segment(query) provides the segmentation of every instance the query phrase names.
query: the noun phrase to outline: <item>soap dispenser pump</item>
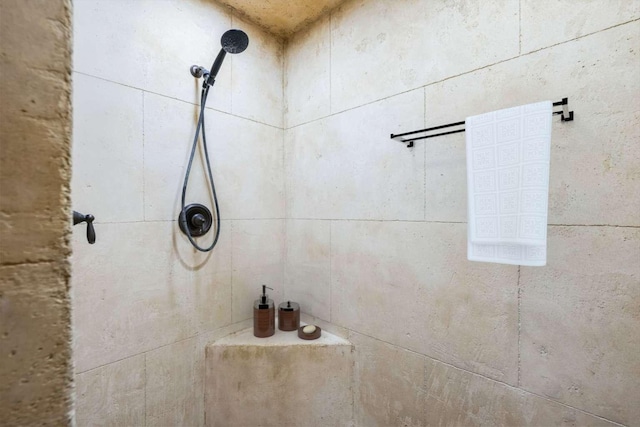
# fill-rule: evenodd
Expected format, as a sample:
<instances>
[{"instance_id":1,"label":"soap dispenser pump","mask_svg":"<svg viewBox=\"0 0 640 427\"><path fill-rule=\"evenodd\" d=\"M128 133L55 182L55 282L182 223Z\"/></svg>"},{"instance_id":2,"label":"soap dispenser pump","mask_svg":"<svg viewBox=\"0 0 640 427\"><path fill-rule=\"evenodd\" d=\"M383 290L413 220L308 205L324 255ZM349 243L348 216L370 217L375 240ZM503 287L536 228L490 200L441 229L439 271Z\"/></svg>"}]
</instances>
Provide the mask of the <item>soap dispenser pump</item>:
<instances>
[{"instance_id":1,"label":"soap dispenser pump","mask_svg":"<svg viewBox=\"0 0 640 427\"><path fill-rule=\"evenodd\" d=\"M254 303L254 336L261 338L272 336L275 332L275 308L273 300L268 298L266 291L267 288L273 290L265 285L262 285L262 294Z\"/></svg>"}]
</instances>

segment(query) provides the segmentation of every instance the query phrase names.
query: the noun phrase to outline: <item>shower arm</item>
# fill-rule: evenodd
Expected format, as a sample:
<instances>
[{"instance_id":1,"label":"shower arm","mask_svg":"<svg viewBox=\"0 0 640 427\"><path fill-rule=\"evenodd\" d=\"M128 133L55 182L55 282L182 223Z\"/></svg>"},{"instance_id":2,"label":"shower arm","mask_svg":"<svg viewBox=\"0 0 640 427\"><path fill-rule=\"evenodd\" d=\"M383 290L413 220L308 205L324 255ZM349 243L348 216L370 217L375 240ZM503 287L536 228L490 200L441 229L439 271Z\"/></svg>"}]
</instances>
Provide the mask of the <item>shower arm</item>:
<instances>
[{"instance_id":1,"label":"shower arm","mask_svg":"<svg viewBox=\"0 0 640 427\"><path fill-rule=\"evenodd\" d=\"M95 230L93 224L95 217L90 214L85 215L80 213L76 211L73 211L73 226L83 222L87 222L87 239L89 244L94 244L96 239Z\"/></svg>"}]
</instances>

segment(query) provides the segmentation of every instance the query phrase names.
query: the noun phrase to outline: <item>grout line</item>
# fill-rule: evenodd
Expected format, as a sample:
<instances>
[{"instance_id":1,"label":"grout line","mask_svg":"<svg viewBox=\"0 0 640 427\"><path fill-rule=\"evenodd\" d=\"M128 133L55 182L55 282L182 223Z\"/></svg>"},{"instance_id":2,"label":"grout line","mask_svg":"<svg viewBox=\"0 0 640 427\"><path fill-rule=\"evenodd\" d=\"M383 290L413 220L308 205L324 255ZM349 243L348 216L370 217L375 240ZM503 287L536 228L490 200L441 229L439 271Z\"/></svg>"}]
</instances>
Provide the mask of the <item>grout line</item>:
<instances>
[{"instance_id":1,"label":"grout line","mask_svg":"<svg viewBox=\"0 0 640 427\"><path fill-rule=\"evenodd\" d=\"M233 113L233 100L234 96L233 85L233 76L235 72L234 69L235 60L234 59L235 55L230 55L231 57L230 84L230 103L229 107L232 115ZM229 20L230 24L229 28L234 28L235 23L234 22L234 13L232 10L229 14ZM206 104L205 106L205 111L206 109Z\"/></svg>"},{"instance_id":2,"label":"grout line","mask_svg":"<svg viewBox=\"0 0 640 427\"><path fill-rule=\"evenodd\" d=\"M289 228L287 222L288 222L285 218L284 223L284 255L282 264L283 264L282 288L282 292L283 302L287 298L286 293L287 274L288 270L287 267L289 256L289 243L288 235Z\"/></svg>"},{"instance_id":3,"label":"grout line","mask_svg":"<svg viewBox=\"0 0 640 427\"><path fill-rule=\"evenodd\" d=\"M518 40L519 50L519 55L523 54L522 53L522 19L521 4L522 0L519 0L519 5L518 3L519 11L518 9L519 23L519 36Z\"/></svg>"},{"instance_id":4,"label":"grout line","mask_svg":"<svg viewBox=\"0 0 640 427\"><path fill-rule=\"evenodd\" d=\"M333 291L332 268L333 250L332 241L332 235L333 221L329 219L329 277L330 275L329 287L330 292L329 309L330 313L329 318L329 322L333 322L332 308L333 306Z\"/></svg>"},{"instance_id":5,"label":"grout line","mask_svg":"<svg viewBox=\"0 0 640 427\"><path fill-rule=\"evenodd\" d=\"M200 104L191 102L164 94L133 86L98 76L78 71L72 71L75 73L125 87L141 91L175 101L194 106L200 106ZM239 118L245 120L277 129L284 129L284 127L262 122L254 119L229 112L206 106L205 110L215 111L219 113Z\"/></svg>"},{"instance_id":6,"label":"grout line","mask_svg":"<svg viewBox=\"0 0 640 427\"><path fill-rule=\"evenodd\" d=\"M329 115L333 114L332 113L332 31L333 11L329 12Z\"/></svg>"},{"instance_id":7,"label":"grout line","mask_svg":"<svg viewBox=\"0 0 640 427\"><path fill-rule=\"evenodd\" d=\"M286 48L285 41L280 41L281 53L281 57L282 83L281 91L282 95L281 121L283 131L286 127L285 116L285 111L288 106L285 90L286 78L286 51L285 53Z\"/></svg>"},{"instance_id":8,"label":"grout line","mask_svg":"<svg viewBox=\"0 0 640 427\"><path fill-rule=\"evenodd\" d=\"M507 387L510 389L517 390L523 393L538 397L546 401L554 403L578 412L580 412L599 419L613 424L617 426L626 427L622 424L611 420L598 415L547 397L536 393L493 378L488 377L479 373L468 370L428 355L402 347L398 345L349 328L340 327L350 332L365 336L376 341L386 344L395 348L415 355L427 359L440 363L449 367L490 381Z\"/></svg>"},{"instance_id":9,"label":"grout line","mask_svg":"<svg viewBox=\"0 0 640 427\"><path fill-rule=\"evenodd\" d=\"M230 321L233 325L233 288L234 276L233 255L234 225L233 221L230 221L229 227L230 227L230 267L231 271L230 284Z\"/></svg>"},{"instance_id":10,"label":"grout line","mask_svg":"<svg viewBox=\"0 0 640 427\"><path fill-rule=\"evenodd\" d=\"M470 70L465 71L457 74L416 87L409 89L387 96L383 97L352 107L347 108L336 112L332 112L328 115L320 117L304 122L295 125L289 128L290 129L309 124L333 116L367 106L398 96L423 88L438 84L482 70L486 69L520 58L548 49L573 42L592 35L635 22L640 20L640 18L637 18L596 31L535 50L520 54Z\"/></svg>"},{"instance_id":11,"label":"grout line","mask_svg":"<svg viewBox=\"0 0 640 427\"><path fill-rule=\"evenodd\" d=\"M561 45L575 41L603 32L622 26L638 21L640 21L640 18L630 20L608 27L592 32L578 36L568 40L563 41L547 46L534 50L527 52L521 56L526 56L535 53L548 49Z\"/></svg>"},{"instance_id":12,"label":"grout line","mask_svg":"<svg viewBox=\"0 0 640 427\"><path fill-rule=\"evenodd\" d=\"M132 354L91 368L83 371L74 371L74 375L79 375L91 372L98 369L139 356L144 356L146 362L146 355L151 352L176 344L193 339L206 334L214 333L239 324L251 318L249 316L248 318L226 324L217 328L196 333L187 337L176 340L156 347L141 351L138 353ZM234 332L230 332L229 334L236 333Z\"/></svg>"},{"instance_id":13,"label":"grout line","mask_svg":"<svg viewBox=\"0 0 640 427\"><path fill-rule=\"evenodd\" d=\"M317 218L295 217L272 217L268 218L225 218L220 221L266 221L289 220L312 221L322 220L331 221L362 222L389 222L412 223L447 224L467 224L467 221L450 221L428 220L380 219L337 218ZM599 224L574 224L548 223L548 227L591 227L614 228L619 228L640 229L640 225ZM94 222L94 224L101 225L151 223L158 223L177 222L177 220L142 220L140 221L132 221ZM20 262L12 264L10 263L2 265L36 264L41 262ZM45 260L44 262L55 262Z\"/></svg>"},{"instance_id":14,"label":"grout line","mask_svg":"<svg viewBox=\"0 0 640 427\"><path fill-rule=\"evenodd\" d=\"M29 260L27 260L3 262L0 263L0 267L9 267L30 266L50 265L53 267L61 265L64 260L56 259ZM86 244L86 237L85 242Z\"/></svg>"},{"instance_id":15,"label":"grout line","mask_svg":"<svg viewBox=\"0 0 640 427\"><path fill-rule=\"evenodd\" d=\"M521 387L521 290L520 283L521 267L519 264L518 268L517 287L517 302L518 324L517 357L517 387Z\"/></svg>"},{"instance_id":16,"label":"grout line","mask_svg":"<svg viewBox=\"0 0 640 427\"><path fill-rule=\"evenodd\" d=\"M147 405L147 358L146 351L143 356L144 356L143 366L144 368L143 375L144 373L144 424L146 427L147 423L147 412L148 414Z\"/></svg>"},{"instance_id":17,"label":"grout line","mask_svg":"<svg viewBox=\"0 0 640 427\"><path fill-rule=\"evenodd\" d=\"M426 220L427 198L427 150L425 144L421 144L423 147L423 167L422 165L423 173L423 194L424 198L423 203L423 220L427 221ZM427 109L426 102L426 86L423 90L423 128L426 128L426 121L427 123L426 114Z\"/></svg>"},{"instance_id":18,"label":"grout line","mask_svg":"<svg viewBox=\"0 0 640 427\"><path fill-rule=\"evenodd\" d=\"M146 193L145 166L146 168L145 161L145 129L146 125L145 120L145 92L146 91L142 90L142 173L143 195L142 202L143 220L146 221Z\"/></svg>"}]
</instances>

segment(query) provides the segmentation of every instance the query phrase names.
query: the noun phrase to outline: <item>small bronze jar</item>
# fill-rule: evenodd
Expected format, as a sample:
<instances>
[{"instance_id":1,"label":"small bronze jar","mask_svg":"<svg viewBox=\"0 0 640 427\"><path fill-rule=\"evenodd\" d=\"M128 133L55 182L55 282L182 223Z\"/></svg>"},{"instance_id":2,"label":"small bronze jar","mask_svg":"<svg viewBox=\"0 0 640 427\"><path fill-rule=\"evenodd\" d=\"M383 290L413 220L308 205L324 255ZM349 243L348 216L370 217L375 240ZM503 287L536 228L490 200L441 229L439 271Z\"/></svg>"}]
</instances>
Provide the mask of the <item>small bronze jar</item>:
<instances>
[{"instance_id":1,"label":"small bronze jar","mask_svg":"<svg viewBox=\"0 0 640 427\"><path fill-rule=\"evenodd\" d=\"M283 331L293 331L298 329L300 324L300 315L299 304L291 301L280 303L278 313L278 328Z\"/></svg>"}]
</instances>

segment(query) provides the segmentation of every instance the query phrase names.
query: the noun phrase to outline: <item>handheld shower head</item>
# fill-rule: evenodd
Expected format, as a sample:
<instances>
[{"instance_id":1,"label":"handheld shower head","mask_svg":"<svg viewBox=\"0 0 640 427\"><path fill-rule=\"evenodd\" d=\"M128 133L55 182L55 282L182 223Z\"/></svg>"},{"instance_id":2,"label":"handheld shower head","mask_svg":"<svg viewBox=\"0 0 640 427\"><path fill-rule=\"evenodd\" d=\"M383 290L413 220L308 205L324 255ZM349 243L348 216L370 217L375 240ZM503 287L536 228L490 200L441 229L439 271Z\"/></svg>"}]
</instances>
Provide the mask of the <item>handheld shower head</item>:
<instances>
[{"instance_id":1,"label":"handheld shower head","mask_svg":"<svg viewBox=\"0 0 640 427\"><path fill-rule=\"evenodd\" d=\"M221 43L222 47L213 64L206 80L206 84L213 85L218 72L223 62L227 52L233 54L241 53L248 47L249 41L248 36L243 31L236 29L231 29L224 33L221 39Z\"/></svg>"}]
</instances>

